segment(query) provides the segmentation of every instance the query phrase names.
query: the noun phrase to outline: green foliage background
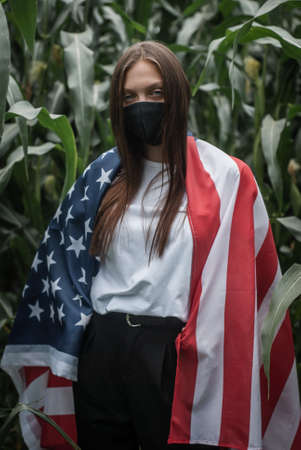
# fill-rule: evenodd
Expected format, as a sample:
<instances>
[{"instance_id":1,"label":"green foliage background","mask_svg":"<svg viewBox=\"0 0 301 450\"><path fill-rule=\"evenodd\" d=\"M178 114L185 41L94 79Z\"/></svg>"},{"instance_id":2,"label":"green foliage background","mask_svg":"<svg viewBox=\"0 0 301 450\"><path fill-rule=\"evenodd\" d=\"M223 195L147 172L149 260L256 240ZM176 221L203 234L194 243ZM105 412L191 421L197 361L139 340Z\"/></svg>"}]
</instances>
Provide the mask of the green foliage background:
<instances>
[{"instance_id":1,"label":"green foliage background","mask_svg":"<svg viewBox=\"0 0 301 450\"><path fill-rule=\"evenodd\" d=\"M0 8L0 153L0 346L3 351L28 272L43 232L60 201L87 163L114 144L108 113L108 92L112 71L118 57L126 47L139 40L152 39L164 42L177 54L189 78L193 94L190 111L189 126L192 132L247 162L253 170L267 205L283 272L301 259L301 135L300 125L301 105L301 2L277 0L199 0L195 1L179 0L120 0L113 2L102 0L1 0ZM17 402L16 394L8 376L0 372L0 420L4 419ZM298 367L301 371L301 301L294 303L291 310ZM22 449L23 445L16 420L0 445L7 449Z\"/></svg>"}]
</instances>

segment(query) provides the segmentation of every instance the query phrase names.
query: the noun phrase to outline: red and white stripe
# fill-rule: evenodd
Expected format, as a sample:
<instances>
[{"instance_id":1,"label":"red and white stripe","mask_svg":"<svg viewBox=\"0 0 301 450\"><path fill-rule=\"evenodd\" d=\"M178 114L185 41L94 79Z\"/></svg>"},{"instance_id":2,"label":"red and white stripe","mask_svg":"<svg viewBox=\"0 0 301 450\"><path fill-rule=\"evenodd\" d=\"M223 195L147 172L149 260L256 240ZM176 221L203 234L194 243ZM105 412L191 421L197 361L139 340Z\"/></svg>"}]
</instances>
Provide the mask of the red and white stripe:
<instances>
[{"instance_id":1,"label":"red and white stripe","mask_svg":"<svg viewBox=\"0 0 301 450\"><path fill-rule=\"evenodd\" d=\"M272 350L271 363L271 397L267 398L266 382L260 358L260 332L263 319L267 312L273 288L280 277L278 260L265 207L250 169L241 161L231 158L207 143L199 140L195 146L193 138L188 138L187 167L187 190L189 206L189 217L194 240L194 251L191 284L191 310L188 323L177 341L178 363L169 443L205 443L246 450L280 450L296 448L298 436L297 430L300 420L300 410L294 358L294 350L289 322L286 318L277 334Z\"/></svg>"},{"instance_id":2,"label":"red and white stripe","mask_svg":"<svg viewBox=\"0 0 301 450\"><path fill-rule=\"evenodd\" d=\"M47 367L23 367L23 373L26 387L21 396L20 401L30 405L34 408L38 409L46 414L52 419L76 442L76 430L72 386L72 382L64 378L53 375ZM53 427L43 420L29 412L21 412L20 419L24 440L29 449L34 450L50 449L63 450L70 450L71 447L59 433Z\"/></svg>"}]
</instances>

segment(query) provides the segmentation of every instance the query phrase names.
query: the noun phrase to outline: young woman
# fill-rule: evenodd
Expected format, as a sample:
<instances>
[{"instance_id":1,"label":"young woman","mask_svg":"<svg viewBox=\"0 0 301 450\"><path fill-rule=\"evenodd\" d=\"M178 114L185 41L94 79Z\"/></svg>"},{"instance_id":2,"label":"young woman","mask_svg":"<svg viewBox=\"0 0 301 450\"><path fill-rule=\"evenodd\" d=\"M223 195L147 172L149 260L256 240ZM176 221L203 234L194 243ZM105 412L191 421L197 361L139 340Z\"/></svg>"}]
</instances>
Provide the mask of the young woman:
<instances>
[{"instance_id":1,"label":"young woman","mask_svg":"<svg viewBox=\"0 0 301 450\"><path fill-rule=\"evenodd\" d=\"M278 261L264 204L249 167L206 142L186 135L190 90L183 70L174 54L161 43L145 41L132 46L119 58L112 78L110 103L112 125L117 147L104 154L89 166L71 190L49 226L33 264L31 276L1 365L20 383L19 366L24 365L25 397L32 402L34 396L55 419L72 413L72 406L60 408L62 399L72 394L71 386L61 381L63 377L73 381L78 443L83 450L106 449L143 450L177 448L228 448L257 450L298 449L300 413L292 338L288 316L284 320L273 347L271 390L268 399L266 379L261 371L259 343L260 327L268 305L273 287L280 276ZM27 442L37 442L36 424L27 416L22 420ZM39 439L43 448L64 448L46 439L46 431ZM32 394L34 383L47 392L44 400ZM51 372L44 368L34 375L29 375L29 366L50 366ZM30 324L30 334L24 326L24 316ZM51 400L57 394L57 403Z\"/></svg>"}]
</instances>

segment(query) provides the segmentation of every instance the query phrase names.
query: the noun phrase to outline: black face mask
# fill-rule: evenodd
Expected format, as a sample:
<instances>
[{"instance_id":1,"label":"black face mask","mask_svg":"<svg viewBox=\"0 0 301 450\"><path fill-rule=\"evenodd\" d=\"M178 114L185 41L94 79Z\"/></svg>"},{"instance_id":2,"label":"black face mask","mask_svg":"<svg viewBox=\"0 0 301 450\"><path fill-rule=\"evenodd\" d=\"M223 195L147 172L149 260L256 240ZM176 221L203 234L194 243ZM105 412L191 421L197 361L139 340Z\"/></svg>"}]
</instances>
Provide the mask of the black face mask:
<instances>
[{"instance_id":1,"label":"black face mask","mask_svg":"<svg viewBox=\"0 0 301 450\"><path fill-rule=\"evenodd\" d=\"M124 108L124 114L125 132L129 141L137 140L141 141L145 144L152 145L159 145L162 141L162 122L164 107L164 103L160 102L137 102L125 107Z\"/></svg>"}]
</instances>

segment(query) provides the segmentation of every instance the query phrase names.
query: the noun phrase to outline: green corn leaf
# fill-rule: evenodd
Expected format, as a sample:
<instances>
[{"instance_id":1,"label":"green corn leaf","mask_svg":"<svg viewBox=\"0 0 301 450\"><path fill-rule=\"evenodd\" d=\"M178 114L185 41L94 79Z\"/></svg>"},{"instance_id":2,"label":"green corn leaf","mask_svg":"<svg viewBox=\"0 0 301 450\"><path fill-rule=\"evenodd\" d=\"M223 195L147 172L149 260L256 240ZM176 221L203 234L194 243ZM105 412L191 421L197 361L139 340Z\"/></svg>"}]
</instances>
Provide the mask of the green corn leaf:
<instances>
[{"instance_id":1,"label":"green corn leaf","mask_svg":"<svg viewBox=\"0 0 301 450\"><path fill-rule=\"evenodd\" d=\"M28 120L38 119L39 123L44 127L54 131L60 138L63 144L65 155L66 172L65 176L64 185L61 194L61 199L63 199L74 182L75 181L77 164L77 152L75 140L72 128L67 118L63 115L55 115L49 114L47 110L43 107L35 108L27 101L22 101L14 104L8 112L8 117L23 117Z\"/></svg>"},{"instance_id":2,"label":"green corn leaf","mask_svg":"<svg viewBox=\"0 0 301 450\"><path fill-rule=\"evenodd\" d=\"M91 132L93 125L94 108L93 99L94 67L94 53L82 43L76 34L73 34L73 41L64 51L64 58L67 77L67 83L71 95L71 99L75 117L75 121L78 133L80 144L80 155L83 160L83 164L87 165L91 136Z\"/></svg>"},{"instance_id":3,"label":"green corn leaf","mask_svg":"<svg viewBox=\"0 0 301 450\"><path fill-rule=\"evenodd\" d=\"M41 156L47 153L55 148L56 146L57 145L52 142L46 142L46 143L36 146L29 146L28 149L28 155ZM22 151L22 147L19 147L13 151L9 156L7 160L8 165L9 164L15 164L16 162L20 162L24 157L24 155Z\"/></svg>"},{"instance_id":4,"label":"green corn leaf","mask_svg":"<svg viewBox=\"0 0 301 450\"><path fill-rule=\"evenodd\" d=\"M264 176L265 172L264 167L265 163L260 142L260 136L261 134L259 129L255 137L253 145L253 156L252 154L253 162L253 167L255 175L259 185L260 191L263 191L264 183Z\"/></svg>"},{"instance_id":5,"label":"green corn leaf","mask_svg":"<svg viewBox=\"0 0 301 450\"><path fill-rule=\"evenodd\" d=\"M213 102L214 102L219 120L220 126L220 135L219 137L221 144L224 144L227 140L230 131L231 123L231 109L228 98L226 96L220 95L215 95L213 98Z\"/></svg>"},{"instance_id":6,"label":"green corn leaf","mask_svg":"<svg viewBox=\"0 0 301 450\"><path fill-rule=\"evenodd\" d=\"M67 20L70 15L71 9L72 11L72 3L68 4L62 9L62 10L56 19L51 29L49 34L50 36L54 36L57 31L62 27Z\"/></svg>"},{"instance_id":7,"label":"green corn leaf","mask_svg":"<svg viewBox=\"0 0 301 450\"><path fill-rule=\"evenodd\" d=\"M197 82L192 91L192 97L196 94L205 77L207 67L212 58L213 54L217 49L221 53L226 53L234 42L235 49L239 42L246 42L258 39L259 38L268 36L280 38L284 49L293 57L300 56L299 50L300 40L294 38L287 32L279 27L265 27L258 24L254 25L253 21L257 18L272 11L279 6L287 3L291 0L269 0L259 8L255 15L245 22L236 26L230 28L223 37L212 40L210 44L209 44L206 62ZM256 37L253 35L255 26L261 28L261 34L258 29ZM233 102L233 85L232 87L232 104ZM235 55L235 51L234 50L233 59Z\"/></svg>"},{"instance_id":8,"label":"green corn leaf","mask_svg":"<svg viewBox=\"0 0 301 450\"><path fill-rule=\"evenodd\" d=\"M23 148L25 165L25 173L28 181L29 181L28 158L27 159L28 143L28 130L25 118L20 117L16 117L16 122L19 129L19 133L20 135ZM23 96L20 89L18 85L11 75L9 78L9 83L7 95L7 100L10 107L15 103L23 100Z\"/></svg>"},{"instance_id":9,"label":"green corn leaf","mask_svg":"<svg viewBox=\"0 0 301 450\"><path fill-rule=\"evenodd\" d=\"M297 115L301 115L301 105L295 104L289 104L288 107L287 119L290 120L291 120L297 116Z\"/></svg>"},{"instance_id":10,"label":"green corn leaf","mask_svg":"<svg viewBox=\"0 0 301 450\"><path fill-rule=\"evenodd\" d=\"M0 158L4 156L7 152L9 149L11 143L16 137L18 135L19 131L18 125L15 123L4 124L4 129L1 142L0 145Z\"/></svg>"},{"instance_id":11,"label":"green corn leaf","mask_svg":"<svg viewBox=\"0 0 301 450\"><path fill-rule=\"evenodd\" d=\"M0 139L1 139L3 131L4 118L6 103L6 98L8 87L9 80L10 60L10 45L9 32L5 14L4 9L0 3L0 81L1 79L0 86Z\"/></svg>"},{"instance_id":12,"label":"green corn leaf","mask_svg":"<svg viewBox=\"0 0 301 450\"><path fill-rule=\"evenodd\" d=\"M1 219L14 227L12 228L18 229L18 232L22 232L34 250L37 250L39 244L39 240L36 235L33 234L31 230L29 230L27 226L30 220L26 217L20 214L10 207L10 208L6 207L3 203L0 203L0 215Z\"/></svg>"},{"instance_id":13,"label":"green corn leaf","mask_svg":"<svg viewBox=\"0 0 301 450\"><path fill-rule=\"evenodd\" d=\"M9 77L9 81L7 93L7 100L10 106L11 106L15 103L24 99L21 91L17 83L14 78L10 75Z\"/></svg>"},{"instance_id":14,"label":"green corn leaf","mask_svg":"<svg viewBox=\"0 0 301 450\"><path fill-rule=\"evenodd\" d=\"M105 81L101 83L97 82L94 83L93 90L93 101L94 107L98 113L106 110L108 109L108 102L105 97L107 92L108 92L110 86L110 82L107 78Z\"/></svg>"},{"instance_id":15,"label":"green corn leaf","mask_svg":"<svg viewBox=\"0 0 301 450\"><path fill-rule=\"evenodd\" d=\"M73 33L62 31L60 33L60 39L63 47L67 47L73 43L75 39L78 39L83 45L87 46L87 47L91 45L93 40L93 33L91 28L87 26L87 28L84 32L78 33Z\"/></svg>"},{"instance_id":16,"label":"green corn leaf","mask_svg":"<svg viewBox=\"0 0 301 450\"><path fill-rule=\"evenodd\" d=\"M7 431L8 427L10 424L14 419L22 410L22 409L18 403L12 410L9 415L0 429L0 442L2 442Z\"/></svg>"},{"instance_id":17,"label":"green corn leaf","mask_svg":"<svg viewBox=\"0 0 301 450\"><path fill-rule=\"evenodd\" d=\"M173 6L168 2L165 0L160 0L160 3L164 9L172 15L177 18L180 18L181 16L181 14L178 9Z\"/></svg>"},{"instance_id":18,"label":"green corn leaf","mask_svg":"<svg viewBox=\"0 0 301 450\"><path fill-rule=\"evenodd\" d=\"M112 3L108 3L107 6L111 7L118 15L120 15L125 23L130 25L131 27L139 32L144 35L146 34L146 28L141 24L131 19L125 12L117 3L113 2Z\"/></svg>"},{"instance_id":19,"label":"green corn leaf","mask_svg":"<svg viewBox=\"0 0 301 450\"><path fill-rule=\"evenodd\" d=\"M8 426L14 419L17 415L23 412L31 413L37 416L52 426L64 438L66 442L70 444L73 449L77 450L81 450L79 446L66 434L62 428L57 425L51 418L37 409L35 409L26 404L22 403L18 403L13 409L9 415L7 419L3 425L0 430L0 441L2 440L7 430Z\"/></svg>"},{"instance_id":20,"label":"green corn leaf","mask_svg":"<svg viewBox=\"0 0 301 450\"><path fill-rule=\"evenodd\" d=\"M153 0L145 0L142 2L137 2L136 4L136 8L137 12L136 17L138 21L138 23L142 24L143 26L147 28L147 25L149 20L152 16L152 10Z\"/></svg>"},{"instance_id":21,"label":"green corn leaf","mask_svg":"<svg viewBox=\"0 0 301 450\"><path fill-rule=\"evenodd\" d=\"M291 182L290 197L291 202L292 206L293 212L295 215L299 215L301 212L301 193L297 186L294 182ZM300 225L300 231L301 229L301 223Z\"/></svg>"},{"instance_id":22,"label":"green corn leaf","mask_svg":"<svg viewBox=\"0 0 301 450\"><path fill-rule=\"evenodd\" d=\"M251 16L254 16L258 10L258 2L253 0L238 0L238 2L243 13L243 14Z\"/></svg>"},{"instance_id":23,"label":"green corn leaf","mask_svg":"<svg viewBox=\"0 0 301 450\"><path fill-rule=\"evenodd\" d=\"M23 228L29 223L29 219L26 217L18 213L13 209L8 207L4 204L0 202L0 213L1 219L11 225L15 228Z\"/></svg>"},{"instance_id":24,"label":"green corn leaf","mask_svg":"<svg viewBox=\"0 0 301 450\"><path fill-rule=\"evenodd\" d=\"M79 25L83 24L85 20L84 15L84 7L83 3L85 3L85 0L74 0L71 2L73 6L72 9L72 13L71 15L74 22L78 25Z\"/></svg>"},{"instance_id":25,"label":"green corn leaf","mask_svg":"<svg viewBox=\"0 0 301 450\"><path fill-rule=\"evenodd\" d=\"M277 218L277 221L287 228L297 241L301 242L301 220L298 218L294 216L288 216L290 217L281 218Z\"/></svg>"},{"instance_id":26,"label":"green corn leaf","mask_svg":"<svg viewBox=\"0 0 301 450\"><path fill-rule=\"evenodd\" d=\"M203 82L205 78L207 67L212 58L212 57L214 53L223 44L226 49L228 49L234 40L235 36L234 37L234 33L229 33L228 35L214 40L210 42L206 59L205 64L202 70L198 80L195 86L193 87L192 92L192 96L195 96L200 86Z\"/></svg>"},{"instance_id":27,"label":"green corn leaf","mask_svg":"<svg viewBox=\"0 0 301 450\"><path fill-rule=\"evenodd\" d=\"M235 88L234 75L233 77L234 71L234 64L235 58L237 51L238 45L241 40L248 32L251 26L251 22L247 22L241 27L235 36L234 42L233 45L233 51L232 58L229 71L229 77L231 85L231 103L232 109L234 108L235 96Z\"/></svg>"},{"instance_id":28,"label":"green corn leaf","mask_svg":"<svg viewBox=\"0 0 301 450\"><path fill-rule=\"evenodd\" d=\"M254 122L256 130L260 128L261 123L264 116L266 104L265 99L265 89L264 82L261 77L258 77L255 81L256 90L255 93L255 113Z\"/></svg>"},{"instance_id":29,"label":"green corn leaf","mask_svg":"<svg viewBox=\"0 0 301 450\"><path fill-rule=\"evenodd\" d=\"M301 295L301 264L293 264L283 276L276 286L272 296L268 313L263 322L261 337L262 339L262 357L265 373L268 380L268 385L270 385L270 353L275 335L284 317L287 310L294 300Z\"/></svg>"},{"instance_id":30,"label":"green corn leaf","mask_svg":"<svg viewBox=\"0 0 301 450\"><path fill-rule=\"evenodd\" d=\"M270 12L280 6L286 4L290 2L290 0L268 0L261 6L259 8L254 17L255 18L261 17L261 16L266 14Z\"/></svg>"},{"instance_id":31,"label":"green corn leaf","mask_svg":"<svg viewBox=\"0 0 301 450\"><path fill-rule=\"evenodd\" d=\"M261 140L262 148L265 159L267 163L267 168L270 179L277 199L280 210L281 210L283 201L283 185L282 176L279 164L277 160L277 152L280 140L281 134L285 127L286 121L287 120L283 119L276 121L268 114L264 119L262 123L261 132Z\"/></svg>"},{"instance_id":32,"label":"green corn leaf","mask_svg":"<svg viewBox=\"0 0 301 450\"><path fill-rule=\"evenodd\" d=\"M0 306L5 313L5 315L8 317L6 318L13 319L14 317L14 315L12 306L10 302L0 294Z\"/></svg>"},{"instance_id":33,"label":"green corn leaf","mask_svg":"<svg viewBox=\"0 0 301 450\"><path fill-rule=\"evenodd\" d=\"M202 91L206 92L210 92L214 91L219 90L221 89L219 85L216 83L205 83L207 84L200 85L199 89Z\"/></svg>"},{"instance_id":34,"label":"green corn leaf","mask_svg":"<svg viewBox=\"0 0 301 450\"><path fill-rule=\"evenodd\" d=\"M105 4L102 8L103 14L106 20L110 21L114 30L118 35L121 42L123 46L128 46L129 39L128 38L124 21L121 16L114 11L114 10L111 6L111 4Z\"/></svg>"},{"instance_id":35,"label":"green corn leaf","mask_svg":"<svg viewBox=\"0 0 301 450\"><path fill-rule=\"evenodd\" d=\"M9 181L12 174L13 166L18 162L22 161L25 157L24 152L22 147L19 147L11 153L8 158L6 166L0 169L0 194L5 190L6 186ZM41 156L47 153L51 150L56 147L56 144L47 142L39 146L28 146L28 155L32 155Z\"/></svg>"},{"instance_id":36,"label":"green corn leaf","mask_svg":"<svg viewBox=\"0 0 301 450\"><path fill-rule=\"evenodd\" d=\"M27 405L23 404L21 404L22 408L23 411L27 411L32 413L39 417L39 418L43 420L53 427L65 440L66 442L70 444L73 449L77 450L81 450L80 448L68 435L59 425L48 416L37 409L35 409Z\"/></svg>"},{"instance_id":37,"label":"green corn leaf","mask_svg":"<svg viewBox=\"0 0 301 450\"><path fill-rule=\"evenodd\" d=\"M182 14L184 16L182 17L187 17L191 15L200 9L204 4L208 3L208 0L197 0L193 2L188 6L186 7Z\"/></svg>"},{"instance_id":38,"label":"green corn leaf","mask_svg":"<svg viewBox=\"0 0 301 450\"><path fill-rule=\"evenodd\" d=\"M263 5L262 5L251 19L241 26L235 36L233 47L233 54L229 74L232 91L232 110L234 106L234 86L232 81L233 77L231 76L233 71L235 55L237 51L238 43L244 42L244 37L247 36L246 41L252 40L256 40L255 34L260 35L260 37L264 37L268 36L277 37L282 41L284 49L288 46L287 52L291 54L288 55L294 57L299 54L294 51L294 46L301 49L301 40L295 39L285 30L279 27L265 27L258 24L253 24L254 19L266 14L281 5L289 2L281 0L269 0ZM293 46L291 53L289 51L291 46ZM252 29L253 33L248 33ZM298 55L301 56L301 53Z\"/></svg>"},{"instance_id":39,"label":"green corn leaf","mask_svg":"<svg viewBox=\"0 0 301 450\"><path fill-rule=\"evenodd\" d=\"M26 42L31 53L33 53L36 28L37 8L37 0L26 0L26 6L23 0L9 0L9 3L12 10L13 16L18 27Z\"/></svg>"},{"instance_id":40,"label":"green corn leaf","mask_svg":"<svg viewBox=\"0 0 301 450\"><path fill-rule=\"evenodd\" d=\"M203 13L199 12L197 13L184 19L182 26L177 36L177 44L188 46L190 41L193 34L199 30L206 21L207 17L211 13Z\"/></svg>"},{"instance_id":41,"label":"green corn leaf","mask_svg":"<svg viewBox=\"0 0 301 450\"><path fill-rule=\"evenodd\" d=\"M263 38L256 39L256 43L262 45L271 45L278 49L279 49L282 47L280 42L276 39L271 37L261 37ZM250 36L253 30L251 27L251 29Z\"/></svg>"},{"instance_id":42,"label":"green corn leaf","mask_svg":"<svg viewBox=\"0 0 301 450\"><path fill-rule=\"evenodd\" d=\"M49 113L53 114L58 113L58 112L61 108L62 103L63 103L65 92L65 87L63 83L57 80L54 84L53 88L49 94L48 107Z\"/></svg>"},{"instance_id":43,"label":"green corn leaf","mask_svg":"<svg viewBox=\"0 0 301 450\"><path fill-rule=\"evenodd\" d=\"M0 194L4 191L11 177L13 168L13 165L8 165L3 168L0 169Z\"/></svg>"},{"instance_id":44,"label":"green corn leaf","mask_svg":"<svg viewBox=\"0 0 301 450\"><path fill-rule=\"evenodd\" d=\"M246 43L257 40L261 38L268 37L276 38L280 42L285 53L290 57L297 59L301 59L301 39L294 38L291 34L284 29L280 27L274 26L264 26L258 23L254 22L251 27L249 32L242 38L241 42Z\"/></svg>"},{"instance_id":45,"label":"green corn leaf","mask_svg":"<svg viewBox=\"0 0 301 450\"><path fill-rule=\"evenodd\" d=\"M196 49L196 46L190 47L185 45L177 44L168 44L167 47L175 53L185 52L186 53L199 53L200 49L200 47L199 45Z\"/></svg>"},{"instance_id":46,"label":"green corn leaf","mask_svg":"<svg viewBox=\"0 0 301 450\"><path fill-rule=\"evenodd\" d=\"M206 74L206 66L204 66L203 70L202 70L197 82L195 85L192 89L192 97L194 97L202 84L203 84Z\"/></svg>"}]
</instances>

